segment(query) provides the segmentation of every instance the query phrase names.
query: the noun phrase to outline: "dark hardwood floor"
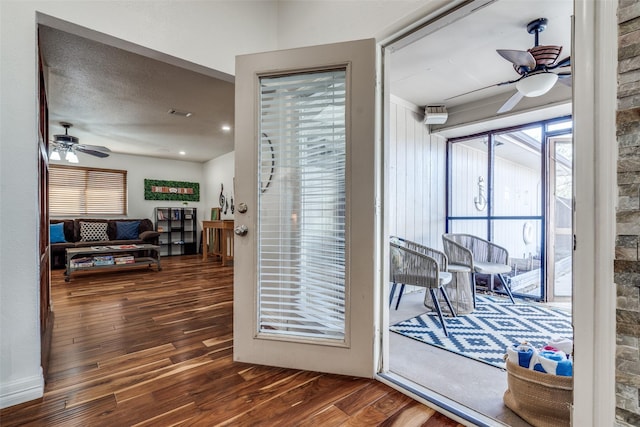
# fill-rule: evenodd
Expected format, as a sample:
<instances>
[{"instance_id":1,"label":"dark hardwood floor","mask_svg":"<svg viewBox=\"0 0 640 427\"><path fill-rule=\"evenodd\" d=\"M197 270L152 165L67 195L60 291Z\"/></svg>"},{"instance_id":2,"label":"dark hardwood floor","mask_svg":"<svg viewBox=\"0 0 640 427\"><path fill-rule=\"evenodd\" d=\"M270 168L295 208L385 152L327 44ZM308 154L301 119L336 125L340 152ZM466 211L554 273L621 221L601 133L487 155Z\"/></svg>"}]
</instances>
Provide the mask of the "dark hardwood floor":
<instances>
[{"instance_id":1,"label":"dark hardwood floor","mask_svg":"<svg viewBox=\"0 0 640 427\"><path fill-rule=\"evenodd\" d=\"M163 257L163 270L135 269L75 273L69 283L65 283L62 270L52 271L52 294L55 317L48 381L43 399L4 409L0 413L1 426L205 426L222 425L245 426L374 426L461 426L455 422L377 381L364 379L232 362L232 267L221 267L210 259L203 262L199 256Z\"/></svg>"}]
</instances>

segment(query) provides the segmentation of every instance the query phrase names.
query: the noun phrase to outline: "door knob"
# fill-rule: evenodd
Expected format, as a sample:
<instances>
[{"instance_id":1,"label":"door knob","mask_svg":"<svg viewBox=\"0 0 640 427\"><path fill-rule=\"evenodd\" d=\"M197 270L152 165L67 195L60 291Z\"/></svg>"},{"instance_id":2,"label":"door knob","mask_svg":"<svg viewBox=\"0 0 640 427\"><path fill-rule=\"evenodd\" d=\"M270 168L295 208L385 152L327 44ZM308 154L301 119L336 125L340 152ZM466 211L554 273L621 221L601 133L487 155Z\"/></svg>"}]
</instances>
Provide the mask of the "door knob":
<instances>
[{"instance_id":1,"label":"door knob","mask_svg":"<svg viewBox=\"0 0 640 427\"><path fill-rule=\"evenodd\" d=\"M237 235L242 236L246 235L248 231L248 227L245 225L240 225L236 227L235 226L234 233Z\"/></svg>"},{"instance_id":2,"label":"door knob","mask_svg":"<svg viewBox=\"0 0 640 427\"><path fill-rule=\"evenodd\" d=\"M238 205L237 210L240 213L246 213L248 209L247 204L243 202Z\"/></svg>"}]
</instances>

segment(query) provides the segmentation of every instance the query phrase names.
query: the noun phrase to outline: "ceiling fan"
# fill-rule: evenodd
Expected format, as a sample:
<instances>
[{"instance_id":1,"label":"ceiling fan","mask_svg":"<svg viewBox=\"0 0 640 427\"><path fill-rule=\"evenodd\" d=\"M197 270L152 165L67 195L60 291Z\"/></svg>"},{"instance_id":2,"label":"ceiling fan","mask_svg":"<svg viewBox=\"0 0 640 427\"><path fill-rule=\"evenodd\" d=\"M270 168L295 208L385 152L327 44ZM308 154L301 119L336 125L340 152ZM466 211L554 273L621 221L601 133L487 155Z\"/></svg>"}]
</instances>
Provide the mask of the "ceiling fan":
<instances>
[{"instance_id":1,"label":"ceiling fan","mask_svg":"<svg viewBox=\"0 0 640 427\"><path fill-rule=\"evenodd\" d=\"M54 139L51 141L53 146L53 151L50 157L53 160L60 160L62 154L69 163L78 163L76 152L80 152L94 156L104 158L109 156L110 149L106 147L80 144L78 138L68 134L68 129L73 125L66 122L60 122L60 125L65 128L65 133L63 134L54 135Z\"/></svg>"},{"instance_id":2,"label":"ceiling fan","mask_svg":"<svg viewBox=\"0 0 640 427\"><path fill-rule=\"evenodd\" d=\"M527 30L529 34L534 34L534 46L526 51L502 49L496 50L499 55L513 64L513 68L521 76L516 79L495 84L478 89L450 98L454 98L488 88L516 84L516 91L502 106L497 112L498 114L510 111L525 97L537 97L545 94L559 81L564 84L571 85L571 72L553 72L558 69L571 66L570 55L558 61L563 46L545 45L539 45L539 33L545 30L549 21L545 18L539 18L527 24Z\"/></svg>"}]
</instances>

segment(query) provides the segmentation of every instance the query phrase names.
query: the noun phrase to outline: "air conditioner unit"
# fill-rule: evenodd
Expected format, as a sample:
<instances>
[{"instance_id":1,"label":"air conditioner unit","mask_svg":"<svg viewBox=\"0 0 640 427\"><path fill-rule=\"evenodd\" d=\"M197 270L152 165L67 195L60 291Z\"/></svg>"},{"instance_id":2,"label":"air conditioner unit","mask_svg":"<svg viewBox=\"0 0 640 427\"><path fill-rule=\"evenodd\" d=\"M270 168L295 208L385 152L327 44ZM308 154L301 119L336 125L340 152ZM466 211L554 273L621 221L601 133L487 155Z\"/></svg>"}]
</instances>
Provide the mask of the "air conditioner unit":
<instances>
[{"instance_id":1,"label":"air conditioner unit","mask_svg":"<svg viewBox=\"0 0 640 427\"><path fill-rule=\"evenodd\" d=\"M448 114L446 110L445 106L425 106L425 113L424 124L444 124L448 118Z\"/></svg>"}]
</instances>

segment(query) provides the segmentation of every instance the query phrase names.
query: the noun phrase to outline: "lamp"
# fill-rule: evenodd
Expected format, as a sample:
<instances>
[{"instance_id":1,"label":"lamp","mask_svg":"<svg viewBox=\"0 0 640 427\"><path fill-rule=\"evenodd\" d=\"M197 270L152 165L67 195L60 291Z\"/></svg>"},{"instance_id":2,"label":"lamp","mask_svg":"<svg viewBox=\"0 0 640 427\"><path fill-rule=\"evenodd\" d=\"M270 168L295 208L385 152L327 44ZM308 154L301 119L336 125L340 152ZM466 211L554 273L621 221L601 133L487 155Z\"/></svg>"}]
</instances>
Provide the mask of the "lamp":
<instances>
[{"instance_id":1,"label":"lamp","mask_svg":"<svg viewBox=\"0 0 640 427\"><path fill-rule=\"evenodd\" d=\"M60 154L59 153L57 149L54 149L52 153L51 152L50 160L61 160Z\"/></svg>"},{"instance_id":2,"label":"lamp","mask_svg":"<svg viewBox=\"0 0 640 427\"><path fill-rule=\"evenodd\" d=\"M542 73L531 74L523 78L516 83L517 90L525 97L535 97L540 96L548 92L558 80L558 75L550 72L540 72Z\"/></svg>"}]
</instances>

